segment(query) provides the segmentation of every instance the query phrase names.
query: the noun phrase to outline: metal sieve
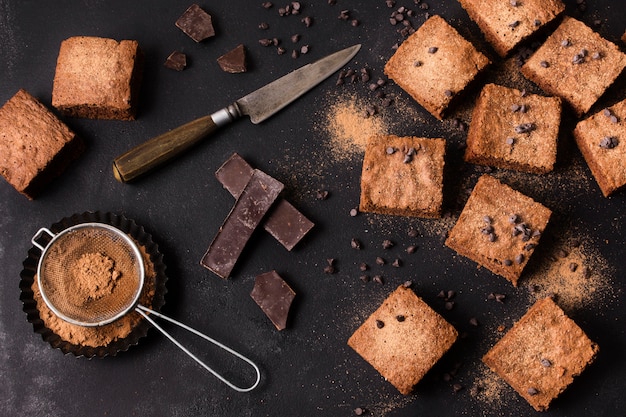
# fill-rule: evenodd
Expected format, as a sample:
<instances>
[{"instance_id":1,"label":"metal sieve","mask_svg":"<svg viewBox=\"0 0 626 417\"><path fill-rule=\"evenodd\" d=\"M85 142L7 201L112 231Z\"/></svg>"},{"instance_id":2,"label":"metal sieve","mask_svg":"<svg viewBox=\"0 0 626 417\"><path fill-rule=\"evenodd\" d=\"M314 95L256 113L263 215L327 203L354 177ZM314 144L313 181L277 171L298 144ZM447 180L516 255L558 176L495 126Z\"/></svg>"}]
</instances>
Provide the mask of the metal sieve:
<instances>
[{"instance_id":1,"label":"metal sieve","mask_svg":"<svg viewBox=\"0 0 626 417\"><path fill-rule=\"evenodd\" d=\"M108 224L91 222L75 225L55 234L46 228L41 228L33 237L31 242L42 251L37 268L37 281L42 298L50 310L60 318L75 325L87 327L101 326L112 322L135 310L184 352L212 374L231 388L239 392L248 392L255 388L260 381L260 371L257 365L248 358L206 335L186 325L139 304L139 299L144 286L145 268L140 250L133 240L124 232ZM239 387L226 379L202 361L156 323L149 315L154 315L199 336L247 363L255 370L256 380L252 386L244 388ZM51 239L45 247L36 242L46 233ZM96 262L82 264L83 260L91 256Z\"/></svg>"}]
</instances>

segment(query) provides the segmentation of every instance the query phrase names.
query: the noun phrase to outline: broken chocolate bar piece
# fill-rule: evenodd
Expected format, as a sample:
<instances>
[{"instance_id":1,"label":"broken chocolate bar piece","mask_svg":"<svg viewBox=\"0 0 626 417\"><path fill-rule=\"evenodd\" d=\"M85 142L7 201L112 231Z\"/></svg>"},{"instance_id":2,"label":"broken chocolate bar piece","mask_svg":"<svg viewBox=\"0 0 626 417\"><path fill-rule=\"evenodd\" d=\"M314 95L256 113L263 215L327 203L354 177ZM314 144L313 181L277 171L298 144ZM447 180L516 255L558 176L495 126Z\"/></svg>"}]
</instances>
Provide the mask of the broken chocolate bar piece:
<instances>
[{"instance_id":1,"label":"broken chocolate bar piece","mask_svg":"<svg viewBox=\"0 0 626 417\"><path fill-rule=\"evenodd\" d=\"M260 275L255 278L255 285L250 295L253 299L272 322L278 330L284 330L286 327L290 306L296 294L289 286L274 270Z\"/></svg>"},{"instance_id":2,"label":"broken chocolate bar piece","mask_svg":"<svg viewBox=\"0 0 626 417\"><path fill-rule=\"evenodd\" d=\"M228 278L238 258L247 242L270 208L276 200L279 194L284 188L283 184L259 170L255 170L235 204L201 261L201 265L223 278Z\"/></svg>"},{"instance_id":3,"label":"broken chocolate bar piece","mask_svg":"<svg viewBox=\"0 0 626 417\"><path fill-rule=\"evenodd\" d=\"M196 4L192 4L175 23L175 25L196 42L200 42L210 37L215 36L215 31L212 22L212 17Z\"/></svg>"},{"instance_id":4,"label":"broken chocolate bar piece","mask_svg":"<svg viewBox=\"0 0 626 417\"><path fill-rule=\"evenodd\" d=\"M269 212L263 223L264 229L268 232L289 251L313 228L314 224L291 204L283 199L279 199ZM215 174L218 180L235 198L238 198L255 170L240 156L236 152L217 170Z\"/></svg>"},{"instance_id":5,"label":"broken chocolate bar piece","mask_svg":"<svg viewBox=\"0 0 626 417\"><path fill-rule=\"evenodd\" d=\"M187 63L186 60L186 56L183 52L175 51L169 55L164 63L164 67L178 71L181 71L186 68Z\"/></svg>"},{"instance_id":6,"label":"broken chocolate bar piece","mask_svg":"<svg viewBox=\"0 0 626 417\"><path fill-rule=\"evenodd\" d=\"M223 55L218 58L217 61L222 70L229 73L242 73L247 71L246 62L246 57L245 48L243 44L237 45L237 47Z\"/></svg>"}]
</instances>

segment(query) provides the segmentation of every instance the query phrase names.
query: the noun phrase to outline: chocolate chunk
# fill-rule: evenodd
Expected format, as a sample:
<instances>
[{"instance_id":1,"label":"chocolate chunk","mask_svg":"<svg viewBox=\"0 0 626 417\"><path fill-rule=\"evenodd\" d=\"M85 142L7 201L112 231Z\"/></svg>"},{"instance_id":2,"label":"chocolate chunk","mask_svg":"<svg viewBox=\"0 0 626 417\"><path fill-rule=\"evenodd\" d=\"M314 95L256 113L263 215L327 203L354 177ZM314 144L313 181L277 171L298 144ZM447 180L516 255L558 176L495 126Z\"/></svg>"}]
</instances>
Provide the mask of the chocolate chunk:
<instances>
[{"instance_id":1,"label":"chocolate chunk","mask_svg":"<svg viewBox=\"0 0 626 417\"><path fill-rule=\"evenodd\" d=\"M200 42L210 37L215 36L215 31L212 22L211 16L196 4L192 4L174 24L179 28L196 42Z\"/></svg>"},{"instance_id":2,"label":"chocolate chunk","mask_svg":"<svg viewBox=\"0 0 626 417\"><path fill-rule=\"evenodd\" d=\"M178 71L181 71L186 68L187 63L186 59L186 55L183 53L178 51L174 51L169 55L164 63L164 67Z\"/></svg>"},{"instance_id":3,"label":"chocolate chunk","mask_svg":"<svg viewBox=\"0 0 626 417\"><path fill-rule=\"evenodd\" d=\"M314 224L285 199L279 199L269 212L263 223L263 228L288 250L291 251L296 244L313 228ZM254 170L241 156L235 153L217 170L215 174L218 180L224 187L228 191L236 198L238 198L253 174Z\"/></svg>"},{"instance_id":4,"label":"chocolate chunk","mask_svg":"<svg viewBox=\"0 0 626 417\"><path fill-rule=\"evenodd\" d=\"M201 265L212 271L222 278L228 278L238 258L252 234L274 203L283 189L284 185L266 174L258 170L254 170L253 174L217 234L201 261Z\"/></svg>"},{"instance_id":5,"label":"chocolate chunk","mask_svg":"<svg viewBox=\"0 0 626 417\"><path fill-rule=\"evenodd\" d=\"M278 330L282 330L286 328L287 320L291 304L296 294L289 286L274 270L260 275L255 278L255 283L252 291L250 295L254 301L258 304L261 309L272 322Z\"/></svg>"},{"instance_id":6,"label":"chocolate chunk","mask_svg":"<svg viewBox=\"0 0 626 417\"><path fill-rule=\"evenodd\" d=\"M217 60L218 63L222 70L229 73L242 73L247 71L246 62L246 56L244 44L240 44L232 50L221 56Z\"/></svg>"}]
</instances>

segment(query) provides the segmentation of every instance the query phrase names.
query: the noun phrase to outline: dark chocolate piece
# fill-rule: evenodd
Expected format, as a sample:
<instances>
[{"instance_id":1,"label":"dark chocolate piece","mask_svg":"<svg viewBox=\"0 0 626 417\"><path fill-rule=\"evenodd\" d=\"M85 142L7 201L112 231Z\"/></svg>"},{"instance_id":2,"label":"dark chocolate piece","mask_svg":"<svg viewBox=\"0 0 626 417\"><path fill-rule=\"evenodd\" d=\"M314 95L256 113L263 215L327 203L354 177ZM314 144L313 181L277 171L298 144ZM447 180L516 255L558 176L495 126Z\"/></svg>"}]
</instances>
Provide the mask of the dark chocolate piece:
<instances>
[{"instance_id":1,"label":"dark chocolate piece","mask_svg":"<svg viewBox=\"0 0 626 417\"><path fill-rule=\"evenodd\" d=\"M292 302L296 294L289 286L274 270L260 275L256 277L254 287L250 295L253 299L272 322L278 330L282 330L286 328L289 310Z\"/></svg>"},{"instance_id":2,"label":"dark chocolate piece","mask_svg":"<svg viewBox=\"0 0 626 417\"><path fill-rule=\"evenodd\" d=\"M186 60L186 56L183 52L175 51L169 55L164 64L165 67L178 71L181 71L186 68L187 63Z\"/></svg>"},{"instance_id":3,"label":"dark chocolate piece","mask_svg":"<svg viewBox=\"0 0 626 417\"><path fill-rule=\"evenodd\" d=\"M311 230L314 224L287 201L283 199L279 199L269 212L263 223L264 229L270 234L289 251ZM237 199L253 174L254 170L241 156L235 153L217 170L215 174L218 180L224 187L228 191Z\"/></svg>"},{"instance_id":4,"label":"dark chocolate piece","mask_svg":"<svg viewBox=\"0 0 626 417\"><path fill-rule=\"evenodd\" d=\"M232 50L221 56L217 60L218 63L223 71L230 73L243 73L247 71L246 60L246 56L244 44L240 44Z\"/></svg>"},{"instance_id":5,"label":"dark chocolate piece","mask_svg":"<svg viewBox=\"0 0 626 417\"><path fill-rule=\"evenodd\" d=\"M201 261L201 265L212 271L222 278L228 278L241 252L252 234L276 200L284 185L268 175L256 169L235 204Z\"/></svg>"},{"instance_id":6,"label":"dark chocolate piece","mask_svg":"<svg viewBox=\"0 0 626 417\"><path fill-rule=\"evenodd\" d=\"M210 37L215 36L215 31L213 26L211 16L202 9L196 4L192 4L174 24L195 41L200 42Z\"/></svg>"}]
</instances>

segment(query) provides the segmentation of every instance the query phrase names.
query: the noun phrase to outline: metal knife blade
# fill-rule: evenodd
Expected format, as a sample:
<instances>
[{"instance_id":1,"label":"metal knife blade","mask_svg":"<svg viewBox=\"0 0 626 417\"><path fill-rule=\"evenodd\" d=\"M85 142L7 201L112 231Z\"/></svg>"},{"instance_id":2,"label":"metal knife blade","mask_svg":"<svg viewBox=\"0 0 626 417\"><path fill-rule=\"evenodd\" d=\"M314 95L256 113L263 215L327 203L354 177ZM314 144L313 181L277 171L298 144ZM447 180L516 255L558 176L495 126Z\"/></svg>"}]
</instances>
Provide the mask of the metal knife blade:
<instances>
[{"instance_id":1,"label":"metal knife blade","mask_svg":"<svg viewBox=\"0 0 626 417\"><path fill-rule=\"evenodd\" d=\"M146 141L114 159L113 164L114 177L121 182L128 182L151 171L178 155L221 127L228 124L245 115L249 116L252 123L258 124L285 107L348 63L360 49L360 45L354 45L293 71L278 79L239 99L221 110L200 118Z\"/></svg>"}]
</instances>

